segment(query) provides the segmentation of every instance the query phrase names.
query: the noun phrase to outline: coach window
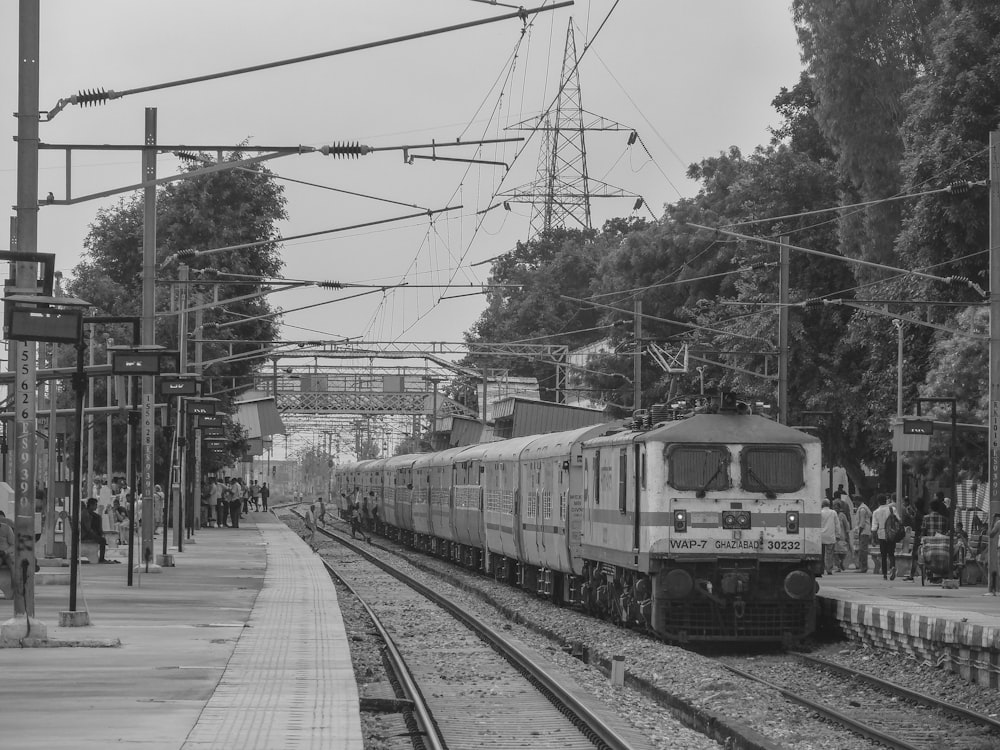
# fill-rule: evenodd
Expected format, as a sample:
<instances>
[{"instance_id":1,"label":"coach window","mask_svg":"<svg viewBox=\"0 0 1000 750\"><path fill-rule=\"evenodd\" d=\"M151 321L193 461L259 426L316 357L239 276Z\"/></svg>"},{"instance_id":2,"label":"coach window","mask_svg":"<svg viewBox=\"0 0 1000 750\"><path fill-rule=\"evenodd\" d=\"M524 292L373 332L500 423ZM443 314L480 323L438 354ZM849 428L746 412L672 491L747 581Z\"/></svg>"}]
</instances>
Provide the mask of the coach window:
<instances>
[{"instance_id":1,"label":"coach window","mask_svg":"<svg viewBox=\"0 0 1000 750\"><path fill-rule=\"evenodd\" d=\"M728 489L731 485L729 469L731 456L727 446L713 445L670 445L666 447L667 482L673 489L699 492Z\"/></svg>"},{"instance_id":2,"label":"coach window","mask_svg":"<svg viewBox=\"0 0 1000 750\"><path fill-rule=\"evenodd\" d=\"M751 492L761 492L770 495L780 492L796 492L804 487L804 451L797 445L781 446L749 446L743 449L740 457L741 471L741 484L744 490Z\"/></svg>"}]
</instances>

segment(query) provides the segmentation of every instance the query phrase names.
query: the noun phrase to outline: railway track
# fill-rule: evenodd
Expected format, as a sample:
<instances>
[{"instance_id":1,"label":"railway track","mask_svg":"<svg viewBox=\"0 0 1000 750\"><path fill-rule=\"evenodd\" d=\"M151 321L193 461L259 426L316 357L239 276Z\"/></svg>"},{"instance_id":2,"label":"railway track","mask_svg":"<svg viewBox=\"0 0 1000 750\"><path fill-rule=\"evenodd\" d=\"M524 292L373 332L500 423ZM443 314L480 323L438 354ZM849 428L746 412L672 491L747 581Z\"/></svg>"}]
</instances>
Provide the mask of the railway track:
<instances>
[{"instance_id":1,"label":"railway track","mask_svg":"<svg viewBox=\"0 0 1000 750\"><path fill-rule=\"evenodd\" d=\"M401 710L415 747L494 748L528 747L567 750L637 750L648 746L642 738L582 699L539 654L507 637L424 586L396 566L340 536L337 545L324 545L321 552L331 572L364 603L386 652L399 655L388 662L405 664L386 684L398 685L393 695L363 700L363 708L379 711ZM333 537L327 530L317 532Z\"/></svg>"},{"instance_id":2,"label":"railway track","mask_svg":"<svg viewBox=\"0 0 1000 750\"><path fill-rule=\"evenodd\" d=\"M804 706L866 738L883 746L897 750L1000 750L1000 721L931 696L911 690L876 676L823 659L803 654L750 659L753 668L735 667L728 658L721 661L732 673L775 689L787 699ZM749 660L741 659L739 663L745 665Z\"/></svg>"},{"instance_id":3,"label":"railway track","mask_svg":"<svg viewBox=\"0 0 1000 750\"><path fill-rule=\"evenodd\" d=\"M761 673L762 662L739 657L744 679L736 679L720 659L707 658L652 641L648 637L603 623L571 610L559 608L428 555L379 539L377 554L397 560L433 586L455 596L461 591L467 607L489 622L522 623L539 637L524 634L537 651L572 650L583 663L599 667L607 674L609 654L624 654L627 666L625 685L631 689L631 697L620 691L588 685L591 695L608 707L613 706L621 718L660 748L691 750L710 736L727 748L823 750L863 750L875 743L896 748L963 748L967 750L1000 750L1000 742L992 727L972 728L956 715L925 722L924 713L932 710L910 702L917 698L881 692L865 696L853 681L834 683L834 677L798 666L798 681L857 699L840 710L825 705L824 695L813 696L812 702L781 701L788 692L805 692ZM886 723L886 716L871 718L862 729L852 726L849 715L870 704L876 705L875 714L898 710L900 733ZM639 721L635 711L621 708L643 700ZM571 668L578 680L590 682L579 670ZM759 676L767 680L768 688L759 687ZM789 655L772 657L772 661L789 660ZM678 719L687 729L672 727ZM341 529L339 521L330 527Z\"/></svg>"}]
</instances>

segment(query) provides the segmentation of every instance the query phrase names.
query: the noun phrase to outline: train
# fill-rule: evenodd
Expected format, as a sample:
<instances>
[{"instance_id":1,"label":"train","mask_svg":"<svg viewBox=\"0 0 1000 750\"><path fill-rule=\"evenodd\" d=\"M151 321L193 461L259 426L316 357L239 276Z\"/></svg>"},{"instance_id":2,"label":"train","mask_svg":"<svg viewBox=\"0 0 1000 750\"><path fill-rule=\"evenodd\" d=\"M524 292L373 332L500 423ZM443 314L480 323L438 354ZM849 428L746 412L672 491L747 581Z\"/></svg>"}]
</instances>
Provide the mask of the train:
<instances>
[{"instance_id":1,"label":"train","mask_svg":"<svg viewBox=\"0 0 1000 750\"><path fill-rule=\"evenodd\" d=\"M723 393L716 399L697 398L654 407L631 418L558 432L505 439L428 453L398 455L343 464L332 469L332 490L342 503L373 496L378 508L377 531L387 537L565 605L574 606L624 626L644 629L667 642L775 642L791 646L814 632L822 553L820 513L822 500L821 445L817 437L753 412L746 403Z\"/></svg>"}]
</instances>

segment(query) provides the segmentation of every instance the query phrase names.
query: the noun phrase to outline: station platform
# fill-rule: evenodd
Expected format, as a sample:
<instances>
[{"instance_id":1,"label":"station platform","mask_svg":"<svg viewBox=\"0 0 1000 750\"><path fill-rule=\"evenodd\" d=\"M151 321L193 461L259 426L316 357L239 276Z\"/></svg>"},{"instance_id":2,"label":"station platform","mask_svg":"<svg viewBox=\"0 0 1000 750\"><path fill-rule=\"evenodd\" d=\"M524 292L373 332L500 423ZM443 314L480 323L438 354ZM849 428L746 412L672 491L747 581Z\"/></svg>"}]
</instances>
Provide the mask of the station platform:
<instances>
[{"instance_id":1,"label":"station platform","mask_svg":"<svg viewBox=\"0 0 1000 750\"><path fill-rule=\"evenodd\" d=\"M918 574L914 581L884 580L881 574L862 573L851 570L819 578L820 629L837 629L851 639L913 655L953 671L969 682L995 688L1000 687L1000 596L991 596L984 585L946 588L939 583L922 585Z\"/></svg>"},{"instance_id":2,"label":"station platform","mask_svg":"<svg viewBox=\"0 0 1000 750\"><path fill-rule=\"evenodd\" d=\"M32 750L66 746L79 750L131 746L152 750L177 750L306 748L363 749L358 692L335 587L318 558L295 533L266 513L250 513L237 529L204 528L184 544L184 552L171 551L175 564L156 573L137 572L127 587L127 564L81 564L76 610L89 612L89 626L60 626L60 614L69 607L69 585L36 585L35 617L48 631L45 641L5 642L0 651L0 730L4 747ZM13 619L13 602L0 599L0 624Z\"/></svg>"}]
</instances>

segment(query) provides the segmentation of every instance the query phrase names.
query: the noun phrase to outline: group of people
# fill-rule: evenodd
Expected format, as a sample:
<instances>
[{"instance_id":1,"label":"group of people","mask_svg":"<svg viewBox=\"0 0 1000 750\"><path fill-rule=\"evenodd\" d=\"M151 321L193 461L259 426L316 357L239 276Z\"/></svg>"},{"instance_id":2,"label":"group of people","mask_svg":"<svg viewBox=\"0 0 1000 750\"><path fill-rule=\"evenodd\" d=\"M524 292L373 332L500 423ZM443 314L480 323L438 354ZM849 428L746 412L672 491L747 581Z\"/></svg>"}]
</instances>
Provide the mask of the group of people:
<instances>
[{"instance_id":1,"label":"group of people","mask_svg":"<svg viewBox=\"0 0 1000 750\"><path fill-rule=\"evenodd\" d=\"M342 511L344 519L348 522L353 540L359 537L369 542L371 541L371 532L375 530L378 522L379 514L378 498L372 490L365 496L356 488L353 498L348 498L345 493L341 493ZM311 504L305 515L305 522L307 530L307 542L315 549L315 536L317 527L326 524L326 505L323 497L319 496L316 502Z\"/></svg>"},{"instance_id":2,"label":"group of people","mask_svg":"<svg viewBox=\"0 0 1000 750\"><path fill-rule=\"evenodd\" d=\"M218 528L239 528L240 517L252 511L268 511L270 492L267 482L261 483L254 479L248 485L238 477L212 478L208 480L206 503L206 526L211 526L213 521L212 510L215 514L214 519Z\"/></svg>"},{"instance_id":3,"label":"group of people","mask_svg":"<svg viewBox=\"0 0 1000 750\"><path fill-rule=\"evenodd\" d=\"M951 510L943 492L937 492L925 514L907 498L901 514L897 509L894 497L888 494L877 494L874 512L860 496L852 499L841 485L831 498L822 500L821 519L824 570L828 574L847 571L853 559L856 572L868 573L870 551L873 540L878 546L879 553L874 573L881 572L885 580L894 580L897 576L896 548L899 543L897 529L902 529L910 546L910 565L901 578L912 582L917 572L921 538L951 534L954 540L955 558L964 561L970 552L985 562L991 540L1000 553L1000 513L995 514L991 524L981 521L976 514L973 520L973 540L958 520L952 533ZM990 580L990 593L996 596L998 583Z\"/></svg>"}]
</instances>

